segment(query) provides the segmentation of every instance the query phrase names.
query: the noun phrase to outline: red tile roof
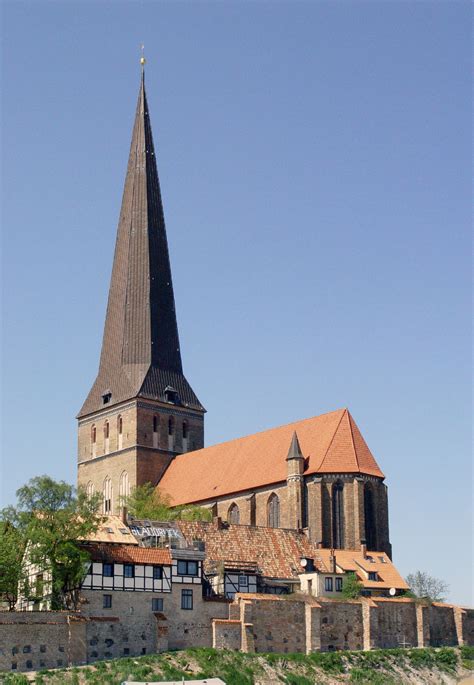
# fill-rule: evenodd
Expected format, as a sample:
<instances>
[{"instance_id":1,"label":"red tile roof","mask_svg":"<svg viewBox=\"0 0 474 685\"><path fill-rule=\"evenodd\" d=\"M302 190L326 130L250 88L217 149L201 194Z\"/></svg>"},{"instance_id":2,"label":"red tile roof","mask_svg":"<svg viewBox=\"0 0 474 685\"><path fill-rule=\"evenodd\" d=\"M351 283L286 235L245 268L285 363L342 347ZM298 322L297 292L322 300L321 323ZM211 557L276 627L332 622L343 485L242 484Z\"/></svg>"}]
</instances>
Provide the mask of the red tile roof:
<instances>
[{"instance_id":1,"label":"red tile roof","mask_svg":"<svg viewBox=\"0 0 474 685\"><path fill-rule=\"evenodd\" d=\"M330 413L300 421L178 456L173 460L159 483L159 489L169 495L173 505L207 501L232 493L254 489L267 485L285 481L287 476L286 459L293 435L296 431L303 455L307 461L306 475L318 473L360 473L380 477L384 477L348 410L342 409Z\"/></svg>"},{"instance_id":2,"label":"red tile roof","mask_svg":"<svg viewBox=\"0 0 474 685\"><path fill-rule=\"evenodd\" d=\"M355 572L358 578L362 583L365 588L372 589L408 589L409 587L389 558L384 552L368 551L365 557L361 550L334 550L334 554L336 558L336 566L346 572ZM331 551L328 549L318 549L319 556L329 573ZM376 572L378 580L374 581L368 580L367 575L370 572Z\"/></svg>"},{"instance_id":3,"label":"red tile roof","mask_svg":"<svg viewBox=\"0 0 474 685\"><path fill-rule=\"evenodd\" d=\"M300 560L303 555L314 559L316 567L324 568L318 561L318 552L303 533L291 530L230 524L224 524L220 529L216 522L177 521L177 525L187 541L200 540L205 542L206 558L204 562L205 573L215 572L219 564L223 563L228 568L237 568L241 566L242 570L254 568L262 575L268 578L283 579L296 579L301 570Z\"/></svg>"},{"instance_id":4,"label":"red tile roof","mask_svg":"<svg viewBox=\"0 0 474 685\"><path fill-rule=\"evenodd\" d=\"M89 553L93 561L106 561L118 563L150 564L153 565L171 565L171 557L168 549L139 547L134 545L98 543L80 545L81 547Z\"/></svg>"}]
</instances>

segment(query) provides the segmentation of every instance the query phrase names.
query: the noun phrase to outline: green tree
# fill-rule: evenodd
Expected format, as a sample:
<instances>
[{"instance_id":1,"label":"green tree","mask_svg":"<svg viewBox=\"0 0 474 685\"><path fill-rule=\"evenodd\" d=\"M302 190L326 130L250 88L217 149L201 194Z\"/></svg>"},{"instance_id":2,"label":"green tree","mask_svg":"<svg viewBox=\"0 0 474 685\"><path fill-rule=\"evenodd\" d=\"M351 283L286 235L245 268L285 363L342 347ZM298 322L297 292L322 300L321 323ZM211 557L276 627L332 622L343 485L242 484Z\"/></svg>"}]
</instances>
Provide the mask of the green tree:
<instances>
[{"instance_id":1,"label":"green tree","mask_svg":"<svg viewBox=\"0 0 474 685\"><path fill-rule=\"evenodd\" d=\"M354 599L358 598L361 594L363 587L362 583L358 580L355 573L347 573L343 580L342 595L345 599Z\"/></svg>"},{"instance_id":2,"label":"green tree","mask_svg":"<svg viewBox=\"0 0 474 685\"><path fill-rule=\"evenodd\" d=\"M7 515L27 545L25 562L36 565L51 577L51 609L78 609L79 590L89 556L80 546L80 541L96 531L102 519L97 513L100 495L88 498L84 490L75 488L63 481L58 482L46 475L33 478L17 492L17 506L9 508Z\"/></svg>"},{"instance_id":3,"label":"green tree","mask_svg":"<svg viewBox=\"0 0 474 685\"><path fill-rule=\"evenodd\" d=\"M210 510L206 508L193 505L186 505L179 507L172 507L170 503L170 498L151 483L146 483L133 489L130 495L124 498L122 503L126 506L130 514L138 519L146 519L158 521L189 520L201 520L208 521L212 519L212 514Z\"/></svg>"},{"instance_id":4,"label":"green tree","mask_svg":"<svg viewBox=\"0 0 474 685\"><path fill-rule=\"evenodd\" d=\"M431 602L441 602L445 601L449 588L448 584L441 580L431 576L426 571L417 571L406 576L406 581L409 586L411 591L415 597Z\"/></svg>"},{"instance_id":5,"label":"green tree","mask_svg":"<svg viewBox=\"0 0 474 685\"><path fill-rule=\"evenodd\" d=\"M0 599L8 603L10 611L14 610L17 599L18 592L18 588L22 575L22 562L25 545L24 540L19 530L10 522L11 512L7 509L0 513Z\"/></svg>"}]
</instances>

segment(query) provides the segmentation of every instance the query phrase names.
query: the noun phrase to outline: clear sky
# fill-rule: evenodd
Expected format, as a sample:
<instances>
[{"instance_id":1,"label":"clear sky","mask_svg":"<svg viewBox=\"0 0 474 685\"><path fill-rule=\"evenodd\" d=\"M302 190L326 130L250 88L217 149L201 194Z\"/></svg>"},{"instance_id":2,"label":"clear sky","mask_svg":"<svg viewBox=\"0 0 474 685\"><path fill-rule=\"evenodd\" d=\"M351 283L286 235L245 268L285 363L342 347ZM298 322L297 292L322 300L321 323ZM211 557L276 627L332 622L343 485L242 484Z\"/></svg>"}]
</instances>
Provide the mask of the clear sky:
<instances>
[{"instance_id":1,"label":"clear sky","mask_svg":"<svg viewBox=\"0 0 474 685\"><path fill-rule=\"evenodd\" d=\"M53 2L2 2L3 313L3 466L1 474L4 503L13 502L15 490L32 476L45 472L58 479L75 480L76 415L94 379L97 368L119 209L139 82L139 44L146 45L148 95L164 201L185 373L206 408L206 445L348 406L387 478L394 560L403 574L423 568L450 583L450 600L470 604L471 567L470 346L470 2Z\"/></svg>"}]
</instances>

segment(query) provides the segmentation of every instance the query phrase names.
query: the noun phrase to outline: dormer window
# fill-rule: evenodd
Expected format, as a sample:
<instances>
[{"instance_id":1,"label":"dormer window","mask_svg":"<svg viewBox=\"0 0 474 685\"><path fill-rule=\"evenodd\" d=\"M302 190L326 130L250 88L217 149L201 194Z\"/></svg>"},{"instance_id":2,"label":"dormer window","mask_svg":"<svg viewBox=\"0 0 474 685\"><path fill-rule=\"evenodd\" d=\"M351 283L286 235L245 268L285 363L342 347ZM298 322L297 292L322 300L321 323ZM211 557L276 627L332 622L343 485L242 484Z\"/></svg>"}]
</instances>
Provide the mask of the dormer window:
<instances>
[{"instance_id":1,"label":"dormer window","mask_svg":"<svg viewBox=\"0 0 474 685\"><path fill-rule=\"evenodd\" d=\"M165 400L166 401L175 404L179 404L180 402L179 396L177 391L173 388L171 386L167 386L164 392Z\"/></svg>"},{"instance_id":2,"label":"dormer window","mask_svg":"<svg viewBox=\"0 0 474 685\"><path fill-rule=\"evenodd\" d=\"M112 395L113 394L109 391L108 391L102 395L103 405L110 403Z\"/></svg>"}]
</instances>

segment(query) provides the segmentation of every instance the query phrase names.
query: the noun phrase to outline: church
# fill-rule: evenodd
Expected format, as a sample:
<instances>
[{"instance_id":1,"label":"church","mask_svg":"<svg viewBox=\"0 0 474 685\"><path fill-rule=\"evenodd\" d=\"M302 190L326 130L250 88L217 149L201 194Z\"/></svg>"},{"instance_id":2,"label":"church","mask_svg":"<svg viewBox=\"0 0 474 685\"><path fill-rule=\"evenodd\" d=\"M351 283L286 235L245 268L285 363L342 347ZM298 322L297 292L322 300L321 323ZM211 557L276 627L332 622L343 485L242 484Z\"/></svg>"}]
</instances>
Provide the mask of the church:
<instances>
[{"instance_id":1,"label":"church","mask_svg":"<svg viewBox=\"0 0 474 685\"><path fill-rule=\"evenodd\" d=\"M144 78L143 68L119 220L98 374L78 416L78 483L90 493L102 492L104 514L117 514L122 500L135 487L150 481L169 497L173 505L196 504L210 508L215 516L229 523L304 531L315 547L357 550L363 546L392 555L389 536L387 487L382 472L351 415L345 408L209 447L204 446L204 408L184 374L181 356L165 221Z\"/></svg>"}]
</instances>

